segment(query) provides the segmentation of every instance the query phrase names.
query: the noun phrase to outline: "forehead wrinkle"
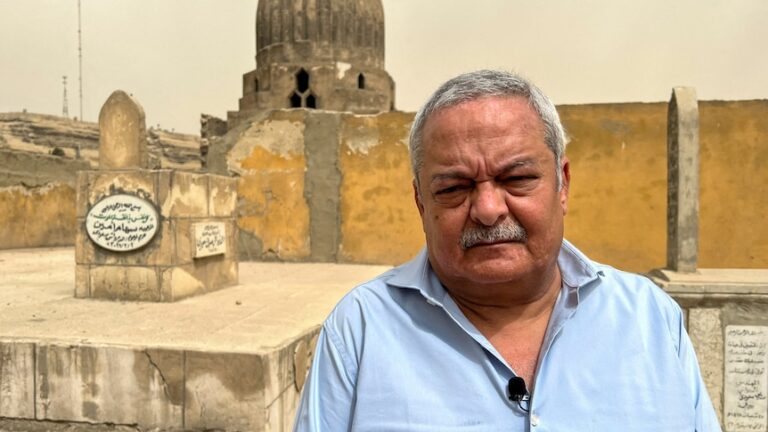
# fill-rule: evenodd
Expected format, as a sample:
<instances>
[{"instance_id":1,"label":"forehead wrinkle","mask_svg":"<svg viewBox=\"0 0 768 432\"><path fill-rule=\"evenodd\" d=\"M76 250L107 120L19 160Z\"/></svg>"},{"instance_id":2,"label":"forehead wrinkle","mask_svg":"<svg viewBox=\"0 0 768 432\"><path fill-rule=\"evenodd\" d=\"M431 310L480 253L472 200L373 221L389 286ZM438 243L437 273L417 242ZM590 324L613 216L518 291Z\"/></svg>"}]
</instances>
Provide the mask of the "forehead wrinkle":
<instances>
[{"instance_id":1,"label":"forehead wrinkle","mask_svg":"<svg viewBox=\"0 0 768 432\"><path fill-rule=\"evenodd\" d=\"M505 164L500 167L499 172L503 173L506 172L511 171L517 168L535 165L535 161L531 158L526 158L528 159L516 160L512 161Z\"/></svg>"},{"instance_id":2,"label":"forehead wrinkle","mask_svg":"<svg viewBox=\"0 0 768 432\"><path fill-rule=\"evenodd\" d=\"M431 178L431 182L443 180L462 179L466 179L467 175L458 170L451 170L451 171L433 174Z\"/></svg>"}]
</instances>

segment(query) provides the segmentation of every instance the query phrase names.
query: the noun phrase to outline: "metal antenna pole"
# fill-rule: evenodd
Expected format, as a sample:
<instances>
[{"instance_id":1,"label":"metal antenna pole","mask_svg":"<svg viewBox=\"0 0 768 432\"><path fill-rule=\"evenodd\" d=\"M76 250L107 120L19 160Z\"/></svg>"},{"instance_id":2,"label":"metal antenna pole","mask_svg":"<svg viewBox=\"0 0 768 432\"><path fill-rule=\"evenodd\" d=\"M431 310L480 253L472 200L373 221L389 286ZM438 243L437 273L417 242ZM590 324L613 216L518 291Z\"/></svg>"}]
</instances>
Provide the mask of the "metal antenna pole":
<instances>
[{"instance_id":1,"label":"metal antenna pole","mask_svg":"<svg viewBox=\"0 0 768 432\"><path fill-rule=\"evenodd\" d=\"M79 115L80 121L84 121L83 112L83 95L82 72L82 49L81 26L81 0L78 0L78 46L79 68Z\"/></svg>"},{"instance_id":2,"label":"metal antenna pole","mask_svg":"<svg viewBox=\"0 0 768 432\"><path fill-rule=\"evenodd\" d=\"M67 76L65 75L62 77L63 81L63 101L62 116L68 119L69 119L68 103L67 92Z\"/></svg>"}]
</instances>

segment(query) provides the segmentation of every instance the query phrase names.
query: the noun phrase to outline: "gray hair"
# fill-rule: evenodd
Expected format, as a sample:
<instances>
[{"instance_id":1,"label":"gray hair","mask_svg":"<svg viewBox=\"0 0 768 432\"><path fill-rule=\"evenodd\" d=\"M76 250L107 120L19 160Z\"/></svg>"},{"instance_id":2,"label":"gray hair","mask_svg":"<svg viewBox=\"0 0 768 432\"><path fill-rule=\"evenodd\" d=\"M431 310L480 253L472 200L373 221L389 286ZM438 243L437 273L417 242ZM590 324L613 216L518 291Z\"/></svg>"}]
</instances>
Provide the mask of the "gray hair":
<instances>
[{"instance_id":1,"label":"gray hair","mask_svg":"<svg viewBox=\"0 0 768 432\"><path fill-rule=\"evenodd\" d=\"M549 98L536 86L521 76L505 71L480 70L457 76L440 86L416 114L410 133L409 149L414 177L418 187L418 174L423 165L423 129L429 117L440 110L485 97L525 97L531 108L538 114L544 126L545 143L554 154L558 191L562 186L562 179L560 164L565 151L566 135L555 107Z\"/></svg>"}]
</instances>

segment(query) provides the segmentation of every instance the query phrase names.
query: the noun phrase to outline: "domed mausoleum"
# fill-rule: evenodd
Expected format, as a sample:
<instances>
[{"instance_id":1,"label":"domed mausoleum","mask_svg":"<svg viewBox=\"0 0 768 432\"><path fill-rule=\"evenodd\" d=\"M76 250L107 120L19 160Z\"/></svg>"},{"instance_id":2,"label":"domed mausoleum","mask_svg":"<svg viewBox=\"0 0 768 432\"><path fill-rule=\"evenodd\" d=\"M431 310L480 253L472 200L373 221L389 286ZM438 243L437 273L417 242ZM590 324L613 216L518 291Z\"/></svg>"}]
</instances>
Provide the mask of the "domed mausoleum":
<instances>
[{"instance_id":1,"label":"domed mausoleum","mask_svg":"<svg viewBox=\"0 0 768 432\"><path fill-rule=\"evenodd\" d=\"M239 102L240 115L256 109L311 108L367 114L394 110L394 81L384 69L384 15L381 0L259 0L256 15L256 69L243 75L243 95Z\"/></svg>"}]
</instances>

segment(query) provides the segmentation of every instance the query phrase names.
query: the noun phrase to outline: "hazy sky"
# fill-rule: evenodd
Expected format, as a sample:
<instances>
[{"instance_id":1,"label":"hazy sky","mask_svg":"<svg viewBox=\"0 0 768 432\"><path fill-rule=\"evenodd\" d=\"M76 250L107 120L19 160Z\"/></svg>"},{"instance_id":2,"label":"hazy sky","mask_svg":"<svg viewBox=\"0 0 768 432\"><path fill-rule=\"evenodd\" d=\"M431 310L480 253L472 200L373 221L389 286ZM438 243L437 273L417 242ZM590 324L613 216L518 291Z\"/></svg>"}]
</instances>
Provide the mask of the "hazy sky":
<instances>
[{"instance_id":1,"label":"hazy sky","mask_svg":"<svg viewBox=\"0 0 768 432\"><path fill-rule=\"evenodd\" d=\"M397 84L396 105L399 110L414 111L443 80L464 71L482 68L515 69L537 82L558 104L668 100L671 87L678 85L696 86L700 99L768 99L768 0L752 0L383 0L386 20L386 67ZM255 67L255 0L82 0L84 118L92 122L111 91L119 88L134 94L145 108L148 124L183 132L198 133L200 112L225 118L227 110L235 110L241 93L241 75ZM69 115L78 116L77 0L0 0L0 112L28 110L35 113L62 114L62 75L68 75Z\"/></svg>"}]
</instances>

